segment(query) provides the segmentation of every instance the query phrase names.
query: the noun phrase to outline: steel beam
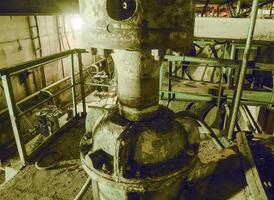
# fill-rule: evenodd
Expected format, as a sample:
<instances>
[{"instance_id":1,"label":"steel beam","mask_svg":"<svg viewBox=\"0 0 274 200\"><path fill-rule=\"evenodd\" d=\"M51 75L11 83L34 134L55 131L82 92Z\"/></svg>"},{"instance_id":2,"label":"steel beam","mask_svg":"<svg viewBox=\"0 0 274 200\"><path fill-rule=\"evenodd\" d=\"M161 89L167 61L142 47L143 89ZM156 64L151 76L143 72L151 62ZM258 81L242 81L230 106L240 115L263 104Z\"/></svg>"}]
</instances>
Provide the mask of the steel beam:
<instances>
[{"instance_id":1,"label":"steel beam","mask_svg":"<svg viewBox=\"0 0 274 200\"><path fill-rule=\"evenodd\" d=\"M250 22L250 18L220 18L196 17L195 22L194 37L197 39L201 38L208 39L232 40L239 41L246 41L247 33ZM256 28L255 28L253 40L256 41L265 41L274 43L274 20L268 19L257 19Z\"/></svg>"},{"instance_id":2,"label":"steel beam","mask_svg":"<svg viewBox=\"0 0 274 200\"><path fill-rule=\"evenodd\" d=\"M0 15L51 15L64 14L79 13L79 1L77 0L11 0L5 1L7 0L1 0L0 3Z\"/></svg>"}]
</instances>

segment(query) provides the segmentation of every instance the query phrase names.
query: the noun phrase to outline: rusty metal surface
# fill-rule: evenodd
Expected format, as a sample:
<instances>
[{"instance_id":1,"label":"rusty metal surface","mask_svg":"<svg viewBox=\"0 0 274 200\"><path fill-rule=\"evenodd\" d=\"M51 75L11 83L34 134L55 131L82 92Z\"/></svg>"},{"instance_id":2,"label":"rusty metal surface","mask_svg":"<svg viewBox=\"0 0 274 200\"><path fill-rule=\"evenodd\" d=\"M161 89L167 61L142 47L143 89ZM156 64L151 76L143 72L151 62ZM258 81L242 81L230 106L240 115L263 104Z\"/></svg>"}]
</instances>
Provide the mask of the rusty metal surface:
<instances>
[{"instance_id":1,"label":"rusty metal surface","mask_svg":"<svg viewBox=\"0 0 274 200\"><path fill-rule=\"evenodd\" d=\"M156 61L149 51L132 51L116 50L112 57L116 66L117 66L118 88L118 94L120 106L121 114L128 119L135 121L146 118L151 117L151 115L155 115L155 111L157 111L159 107L158 105L159 99L159 87L160 61Z\"/></svg>"},{"instance_id":2,"label":"rusty metal surface","mask_svg":"<svg viewBox=\"0 0 274 200\"><path fill-rule=\"evenodd\" d=\"M118 109L106 112L89 112L87 121L95 125L89 129L81 143L81 157L83 165L88 174L98 183L99 190L104 193L101 187L108 187L107 192L113 192L117 190L129 192L142 192L155 191L156 194L169 187L178 188L173 192L173 196L179 194L180 184L192 168L197 160L196 153L198 149L197 144L193 149L191 154L187 150L189 147L190 133L187 133L179 122L175 120L174 113L166 108L160 108L157 118L148 121L136 122L131 122L118 115Z\"/></svg>"},{"instance_id":3,"label":"rusty metal surface","mask_svg":"<svg viewBox=\"0 0 274 200\"><path fill-rule=\"evenodd\" d=\"M135 199L168 200L175 199L180 195L181 183L195 161L195 151L188 155L188 135L181 124L176 120L173 112L167 108L159 107L158 103L159 97L159 76L160 66L163 56L158 53L152 55L151 49L163 50L168 48L179 49L182 53L191 48L193 38L195 1L169 0L152 0L148 1L142 0L81 0L81 11L86 25L85 34L88 45L99 48L115 49L112 56L117 70L119 107L102 114L88 115L91 119L86 122L91 122L94 126L90 128L91 132L86 133L81 144L81 156L84 167L93 180L95 193L93 199L110 200Z\"/></svg>"},{"instance_id":4,"label":"rusty metal surface","mask_svg":"<svg viewBox=\"0 0 274 200\"><path fill-rule=\"evenodd\" d=\"M131 16L125 17L120 20L118 20L110 14L111 10L116 8L108 4L109 0L103 0L99 1L95 0L80 0L80 9L86 24L85 35L91 46L102 48L121 49L126 49L165 48L178 48L185 50L191 46L194 28L194 12L195 6L194 1L168 0L162 1L155 0L145 1L141 0L125 1L131 3L136 4L136 8ZM116 0L116 6L123 3L123 1ZM118 9L121 11L121 15L123 15L123 9Z\"/></svg>"}]
</instances>

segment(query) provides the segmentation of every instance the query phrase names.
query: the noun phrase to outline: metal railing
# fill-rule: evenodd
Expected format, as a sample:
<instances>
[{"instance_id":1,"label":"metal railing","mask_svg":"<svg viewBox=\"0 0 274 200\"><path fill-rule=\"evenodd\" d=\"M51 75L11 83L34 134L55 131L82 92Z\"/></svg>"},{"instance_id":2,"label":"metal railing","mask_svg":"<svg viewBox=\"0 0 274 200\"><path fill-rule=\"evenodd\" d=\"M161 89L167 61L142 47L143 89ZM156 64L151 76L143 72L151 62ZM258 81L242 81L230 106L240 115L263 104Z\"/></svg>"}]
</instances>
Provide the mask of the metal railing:
<instances>
[{"instance_id":1,"label":"metal railing","mask_svg":"<svg viewBox=\"0 0 274 200\"><path fill-rule=\"evenodd\" d=\"M228 83L224 83L222 80L223 74L226 69L230 70L234 69L238 71L241 66L241 62L233 60L225 59L205 58L185 56L177 56L169 55L165 56L165 60L168 64L166 67L168 68L167 87L163 89L164 71L164 64L161 68L160 79L160 95L162 99L173 100L187 101L196 102L215 102L218 106L222 103L231 103L233 98L233 89L230 89ZM194 87L193 92L185 91L174 91L173 78L173 73L176 63L189 63L185 66L192 67L212 67L219 68L221 72L220 78L216 91L217 89L216 95L215 93L207 92L203 93L197 92ZM244 90L241 99L241 103L247 105L268 106L266 107L272 108L274 105L274 89L271 91L256 91ZM248 65L250 70L259 71L267 71L272 72L274 77L274 64L269 64L253 62L249 62ZM192 80L191 82L195 83L196 81Z\"/></svg>"},{"instance_id":2,"label":"metal railing","mask_svg":"<svg viewBox=\"0 0 274 200\"><path fill-rule=\"evenodd\" d=\"M47 137L46 140L32 151L28 152L26 149L26 144L23 139L22 130L20 126L20 118L26 113L33 109L38 107L51 100L58 95L70 89L72 90L73 117L67 124L78 116L77 107L76 85L80 85L81 98L83 109L83 113L86 113L85 92L84 83L83 85L84 78L83 71L82 54L87 52L83 49L74 49L70 50L54 54L44 57L30 61L6 68L0 70L0 74L4 90L4 92L7 104L7 110L0 111L3 113L8 110L10 118L17 148L22 165L25 165L34 158L45 145L51 141L57 136L57 133L54 133ZM71 74L67 77L50 85L18 102L16 102L13 90L12 82L11 77L20 73L23 71L30 70L37 68L42 65L48 64L70 56L71 58ZM71 79L71 84L49 98L44 101L40 102L32 107L26 110L22 111L18 109L18 105L39 95L42 91L46 91L59 83ZM77 56L78 62L79 71L76 75L75 69L75 65L74 60L76 55ZM79 80L80 81L76 82L76 78L79 74ZM66 124L65 124L60 130L65 128Z\"/></svg>"}]
</instances>

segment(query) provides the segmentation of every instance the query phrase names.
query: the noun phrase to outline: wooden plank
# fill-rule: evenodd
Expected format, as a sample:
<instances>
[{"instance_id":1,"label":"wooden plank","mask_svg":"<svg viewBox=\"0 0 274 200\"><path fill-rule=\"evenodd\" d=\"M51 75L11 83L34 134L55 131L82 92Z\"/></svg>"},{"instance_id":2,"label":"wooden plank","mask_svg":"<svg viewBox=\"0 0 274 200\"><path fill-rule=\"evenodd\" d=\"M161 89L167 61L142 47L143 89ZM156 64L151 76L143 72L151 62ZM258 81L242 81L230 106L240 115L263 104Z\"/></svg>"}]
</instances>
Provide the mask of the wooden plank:
<instances>
[{"instance_id":1,"label":"wooden plank","mask_svg":"<svg viewBox=\"0 0 274 200\"><path fill-rule=\"evenodd\" d=\"M245 171L246 180L248 185L249 191L249 192L254 200L266 200L268 199L266 194L262 183L254 160L248 143L246 136L244 132L241 132L237 134L237 140L238 148L239 150L242 155L242 164Z\"/></svg>"}]
</instances>

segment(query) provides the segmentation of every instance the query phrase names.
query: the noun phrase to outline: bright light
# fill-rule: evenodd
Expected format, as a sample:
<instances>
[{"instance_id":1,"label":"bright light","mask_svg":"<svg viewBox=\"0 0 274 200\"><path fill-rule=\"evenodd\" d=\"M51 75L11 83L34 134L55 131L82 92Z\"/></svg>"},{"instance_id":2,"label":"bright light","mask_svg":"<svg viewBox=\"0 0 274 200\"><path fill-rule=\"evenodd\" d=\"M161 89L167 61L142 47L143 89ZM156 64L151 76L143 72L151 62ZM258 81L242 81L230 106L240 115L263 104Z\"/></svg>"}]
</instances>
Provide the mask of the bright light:
<instances>
[{"instance_id":1,"label":"bright light","mask_svg":"<svg viewBox=\"0 0 274 200\"><path fill-rule=\"evenodd\" d=\"M83 23L83 22L80 16L74 16L71 20L72 28L76 31L80 31L82 29Z\"/></svg>"}]
</instances>

